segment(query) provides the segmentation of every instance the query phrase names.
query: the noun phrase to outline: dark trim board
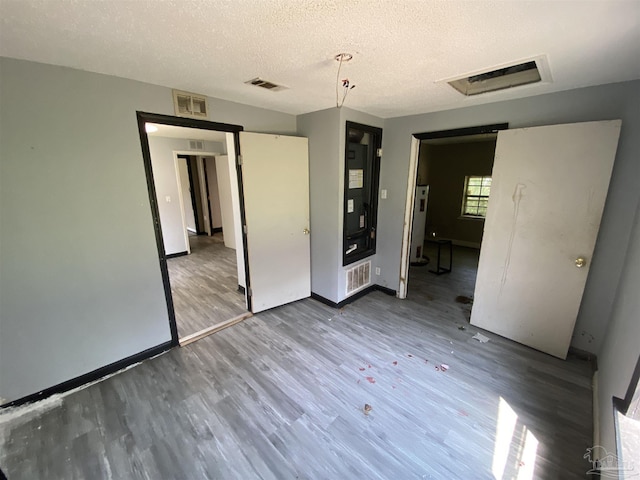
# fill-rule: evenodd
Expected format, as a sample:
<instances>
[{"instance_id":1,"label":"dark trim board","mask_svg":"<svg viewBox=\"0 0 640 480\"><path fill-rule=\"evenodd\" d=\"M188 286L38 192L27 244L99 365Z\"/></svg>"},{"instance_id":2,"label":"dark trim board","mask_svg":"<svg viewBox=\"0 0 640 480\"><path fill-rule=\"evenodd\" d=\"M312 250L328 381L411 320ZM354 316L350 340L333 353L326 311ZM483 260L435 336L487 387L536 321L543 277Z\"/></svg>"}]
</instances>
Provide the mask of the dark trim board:
<instances>
[{"instance_id":1,"label":"dark trim board","mask_svg":"<svg viewBox=\"0 0 640 480\"><path fill-rule=\"evenodd\" d=\"M457 129L429 132L416 133L412 136L419 140L425 140L439 138L445 138L490 133L495 133L500 130L508 129L508 123L500 123L498 124L494 124L482 126L459 128Z\"/></svg>"},{"instance_id":2,"label":"dark trim board","mask_svg":"<svg viewBox=\"0 0 640 480\"><path fill-rule=\"evenodd\" d=\"M613 397L613 402L615 409L624 415L626 415L630 406L634 396L640 380L640 355L636 363L634 372L631 379L624 399L621 399L617 397Z\"/></svg>"},{"instance_id":3,"label":"dark trim board","mask_svg":"<svg viewBox=\"0 0 640 480\"><path fill-rule=\"evenodd\" d=\"M165 252L158 205L155 187L148 137L145 127L145 123L152 123L233 133L237 156L240 150L239 133L244 130L242 126L174 116L137 111L136 112L149 198L155 233L162 279L167 307L173 346L179 346L179 340L167 265L167 256ZM243 225L245 221L241 171L238 168L238 176L240 195L240 207ZM245 236L244 240L245 272L248 283L249 279L246 240ZM249 298L249 311L250 309L250 296Z\"/></svg>"},{"instance_id":4,"label":"dark trim board","mask_svg":"<svg viewBox=\"0 0 640 480\"><path fill-rule=\"evenodd\" d=\"M168 259L184 256L185 256L189 254L187 251L181 251L183 252L179 252L171 254L167 254L166 257Z\"/></svg>"},{"instance_id":5,"label":"dark trim board","mask_svg":"<svg viewBox=\"0 0 640 480\"><path fill-rule=\"evenodd\" d=\"M397 291L378 285L371 285L364 289L345 299L338 303L332 301L324 297L313 292L312 292L310 297L324 304L334 308L341 308L350 303L374 291L381 291L381 292L394 297L397 295Z\"/></svg>"},{"instance_id":6,"label":"dark trim board","mask_svg":"<svg viewBox=\"0 0 640 480\"><path fill-rule=\"evenodd\" d=\"M106 376L117 372L127 367L169 350L174 346L173 341L169 341L161 344L92 371L83 375L74 378L43 390L34 394L29 395L0 406L0 408L5 408L18 406L44 399L52 395L66 392L81 386L87 383L98 380Z\"/></svg>"},{"instance_id":7,"label":"dark trim board","mask_svg":"<svg viewBox=\"0 0 640 480\"><path fill-rule=\"evenodd\" d=\"M222 233L223 231L222 227L216 227L211 229L212 234L217 233Z\"/></svg>"}]
</instances>

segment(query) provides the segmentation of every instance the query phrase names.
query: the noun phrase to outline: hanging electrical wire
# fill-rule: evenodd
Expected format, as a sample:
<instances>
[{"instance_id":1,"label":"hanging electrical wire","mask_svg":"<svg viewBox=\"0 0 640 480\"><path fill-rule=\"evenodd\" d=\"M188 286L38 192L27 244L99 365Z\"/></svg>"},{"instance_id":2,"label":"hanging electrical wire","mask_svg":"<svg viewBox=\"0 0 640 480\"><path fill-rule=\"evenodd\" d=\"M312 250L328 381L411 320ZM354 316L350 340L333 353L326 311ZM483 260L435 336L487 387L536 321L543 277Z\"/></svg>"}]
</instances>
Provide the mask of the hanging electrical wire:
<instances>
[{"instance_id":1,"label":"hanging electrical wire","mask_svg":"<svg viewBox=\"0 0 640 480\"><path fill-rule=\"evenodd\" d=\"M340 74L341 68L343 61L347 62L353 58L351 54L345 53L337 54L335 58L339 63L339 65L336 77L336 107L341 108L344 103L348 93L351 89L355 88L355 85L350 85L350 82L348 78L340 80ZM341 83L342 85L342 97L340 100L340 96L339 92Z\"/></svg>"}]
</instances>

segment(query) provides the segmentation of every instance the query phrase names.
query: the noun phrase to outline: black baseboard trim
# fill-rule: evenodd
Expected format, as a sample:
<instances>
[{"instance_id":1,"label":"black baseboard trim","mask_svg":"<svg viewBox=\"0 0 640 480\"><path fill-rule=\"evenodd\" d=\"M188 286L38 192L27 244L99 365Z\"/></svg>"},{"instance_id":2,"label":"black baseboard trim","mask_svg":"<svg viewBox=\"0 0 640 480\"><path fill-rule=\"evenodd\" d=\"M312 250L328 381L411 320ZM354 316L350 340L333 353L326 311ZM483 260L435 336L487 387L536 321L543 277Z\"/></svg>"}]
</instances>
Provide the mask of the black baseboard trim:
<instances>
[{"instance_id":1,"label":"black baseboard trim","mask_svg":"<svg viewBox=\"0 0 640 480\"><path fill-rule=\"evenodd\" d=\"M574 347L569 347L568 351L568 355L571 355L581 360L590 362L592 367L592 371L594 372L598 370L597 357L596 355L591 353L584 350L578 349Z\"/></svg>"},{"instance_id":2,"label":"black baseboard trim","mask_svg":"<svg viewBox=\"0 0 640 480\"><path fill-rule=\"evenodd\" d=\"M166 255L166 259L169 259L178 257L185 256L189 254L189 252L185 251L181 252L175 253L174 254L170 254Z\"/></svg>"},{"instance_id":3,"label":"black baseboard trim","mask_svg":"<svg viewBox=\"0 0 640 480\"><path fill-rule=\"evenodd\" d=\"M311 294L311 298L329 306L337 309L342 308L346 305L351 303L356 300L374 291L381 291L381 292L395 297L397 293L396 291L379 285L372 285L345 299L338 303L332 301L324 297L313 292Z\"/></svg>"},{"instance_id":4,"label":"black baseboard trim","mask_svg":"<svg viewBox=\"0 0 640 480\"><path fill-rule=\"evenodd\" d=\"M381 292L391 296L396 297L397 295L397 291L380 285L375 285L377 291L381 291Z\"/></svg>"},{"instance_id":5,"label":"black baseboard trim","mask_svg":"<svg viewBox=\"0 0 640 480\"><path fill-rule=\"evenodd\" d=\"M0 406L1 409L23 405L44 399L52 395L66 392L116 372L129 366L142 361L171 349L174 345L173 341L169 341L148 349L85 374L35 393L10 402Z\"/></svg>"},{"instance_id":6,"label":"black baseboard trim","mask_svg":"<svg viewBox=\"0 0 640 480\"><path fill-rule=\"evenodd\" d=\"M238 285L238 291L243 294L245 294L245 287L244 287L240 285Z\"/></svg>"},{"instance_id":7,"label":"black baseboard trim","mask_svg":"<svg viewBox=\"0 0 640 480\"><path fill-rule=\"evenodd\" d=\"M211 234L220 233L224 232L223 231L222 227L216 227L211 230Z\"/></svg>"}]
</instances>

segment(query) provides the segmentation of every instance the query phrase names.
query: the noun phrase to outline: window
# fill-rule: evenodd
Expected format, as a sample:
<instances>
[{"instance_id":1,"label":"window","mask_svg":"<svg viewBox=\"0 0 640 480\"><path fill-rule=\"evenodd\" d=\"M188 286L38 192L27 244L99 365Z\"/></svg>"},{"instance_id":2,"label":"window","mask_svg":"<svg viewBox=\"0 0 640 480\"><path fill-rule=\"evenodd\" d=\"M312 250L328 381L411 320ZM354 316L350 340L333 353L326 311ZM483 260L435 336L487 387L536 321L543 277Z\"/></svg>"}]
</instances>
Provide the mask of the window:
<instances>
[{"instance_id":1,"label":"window","mask_svg":"<svg viewBox=\"0 0 640 480\"><path fill-rule=\"evenodd\" d=\"M484 218L486 215L491 183L491 176L467 176L465 179L465 187L462 205L462 216Z\"/></svg>"}]
</instances>

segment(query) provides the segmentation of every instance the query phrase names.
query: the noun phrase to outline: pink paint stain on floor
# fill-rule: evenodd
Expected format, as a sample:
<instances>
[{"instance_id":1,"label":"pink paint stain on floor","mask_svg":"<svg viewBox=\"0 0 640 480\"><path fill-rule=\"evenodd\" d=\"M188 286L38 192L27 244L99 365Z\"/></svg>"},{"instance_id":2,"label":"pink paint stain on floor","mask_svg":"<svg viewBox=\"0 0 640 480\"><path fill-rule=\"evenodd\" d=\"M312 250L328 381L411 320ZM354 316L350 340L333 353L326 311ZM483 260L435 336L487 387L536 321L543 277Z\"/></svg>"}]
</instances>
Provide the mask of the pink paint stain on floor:
<instances>
[{"instance_id":1,"label":"pink paint stain on floor","mask_svg":"<svg viewBox=\"0 0 640 480\"><path fill-rule=\"evenodd\" d=\"M372 384L376 383L375 379L372 377L368 376L367 378L366 376L366 380L370 383Z\"/></svg>"},{"instance_id":2,"label":"pink paint stain on floor","mask_svg":"<svg viewBox=\"0 0 640 480\"><path fill-rule=\"evenodd\" d=\"M359 368L359 371L365 371L365 369L366 368L363 367Z\"/></svg>"},{"instance_id":3,"label":"pink paint stain on floor","mask_svg":"<svg viewBox=\"0 0 640 480\"><path fill-rule=\"evenodd\" d=\"M399 365L398 364L398 363L399 362L395 361L391 363L395 366Z\"/></svg>"},{"instance_id":4,"label":"pink paint stain on floor","mask_svg":"<svg viewBox=\"0 0 640 480\"><path fill-rule=\"evenodd\" d=\"M464 410L460 410L458 411L459 415L467 417L468 416L470 415Z\"/></svg>"}]
</instances>

